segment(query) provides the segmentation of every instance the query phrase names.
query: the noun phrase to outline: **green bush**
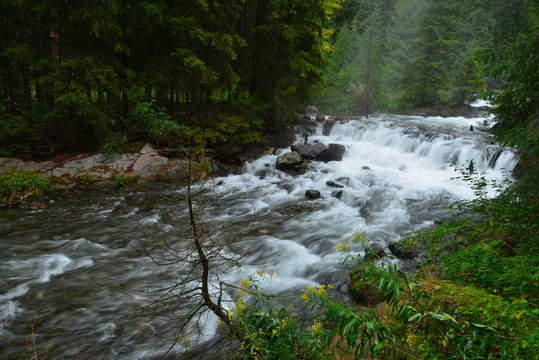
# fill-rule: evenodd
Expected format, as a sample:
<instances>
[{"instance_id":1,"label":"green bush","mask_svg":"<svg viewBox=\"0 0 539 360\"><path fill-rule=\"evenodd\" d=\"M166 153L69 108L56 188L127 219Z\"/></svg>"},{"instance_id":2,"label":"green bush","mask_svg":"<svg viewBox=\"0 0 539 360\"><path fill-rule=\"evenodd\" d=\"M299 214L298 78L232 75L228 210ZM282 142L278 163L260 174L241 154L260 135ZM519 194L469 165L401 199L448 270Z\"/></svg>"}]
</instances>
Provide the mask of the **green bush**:
<instances>
[{"instance_id":1,"label":"green bush","mask_svg":"<svg viewBox=\"0 0 539 360\"><path fill-rule=\"evenodd\" d=\"M8 114L0 110L0 157L4 156L7 157L11 156L23 148L22 143L28 138L30 131L30 126L28 120L21 116Z\"/></svg>"},{"instance_id":2,"label":"green bush","mask_svg":"<svg viewBox=\"0 0 539 360\"><path fill-rule=\"evenodd\" d=\"M356 271L361 270L363 282L377 285L383 306L376 309L362 308L354 308L345 303L335 301L329 297L311 297L309 300L326 309L324 323L334 328L340 339L336 345L345 344L347 352L353 351L356 358L403 359L532 359L539 350L539 311L522 298L508 302L501 297L471 286L463 286L446 281L418 278L411 279L392 264L383 264L376 266L372 263L359 264Z\"/></svg>"},{"instance_id":3,"label":"green bush","mask_svg":"<svg viewBox=\"0 0 539 360\"><path fill-rule=\"evenodd\" d=\"M475 286L465 286L433 277L429 271L422 271L412 279L391 263L360 262L360 258L351 254L350 250L343 241L337 247L356 267L354 271L357 286L375 286L380 295L379 305L375 307L356 307L344 302L336 301L328 292L326 286L307 287L300 297L314 316L311 320L299 319L293 307L274 307L263 293L258 278L268 278L264 271L257 271L257 279L253 276L241 282L239 299L229 313L233 323L245 335L240 351L245 358L284 359L324 359L332 357L339 353L352 354L356 358L405 359L532 359L539 351L539 310L523 296L508 301L501 296L492 294ZM352 236L354 242L362 241L364 234ZM250 294L250 301L245 301L244 294Z\"/></svg>"},{"instance_id":4,"label":"green bush","mask_svg":"<svg viewBox=\"0 0 539 360\"><path fill-rule=\"evenodd\" d=\"M85 186L89 186L97 182L97 180L93 174L91 173L93 168L89 167L85 169L84 169L74 166L76 167L72 167L72 169L75 173L75 177L78 183L83 185Z\"/></svg>"},{"instance_id":5,"label":"green bush","mask_svg":"<svg viewBox=\"0 0 539 360\"><path fill-rule=\"evenodd\" d=\"M364 262L359 256L353 255L345 242L339 243L336 249L346 254L345 261L351 261L355 266L352 287L359 291L373 293L375 307L359 307L335 300L328 292L326 286L307 287L301 296L305 307L315 316L311 320L298 318L293 307L275 307L263 293L256 279L251 277L241 283L239 299L229 313L231 321L243 336L241 355L246 358L313 359L326 359L341 353L353 354L356 358L401 359L533 359L539 352L539 310L537 306L537 294L539 279L539 258L537 250L537 189L530 174L517 180L506 177L503 181L491 183L481 174L463 172L462 178L470 183L476 195L475 199L459 201L452 206L454 217L433 229L421 231L406 239L410 246L423 246L427 251L427 260L420 272L413 277L398 270L394 264L377 261ZM355 243L365 243L363 230L359 229L352 239ZM487 187L493 187L497 193L495 198L487 197ZM256 273L262 280L267 276L262 270ZM246 293L250 294L250 301L243 300Z\"/></svg>"},{"instance_id":6,"label":"green bush","mask_svg":"<svg viewBox=\"0 0 539 360\"><path fill-rule=\"evenodd\" d=\"M330 299L311 299L327 309L325 320L336 328L342 342L348 351L353 350L356 357L374 357L382 359L405 359L494 358L517 359L528 358L538 351L537 344L539 312L523 298L509 302L498 296L472 286L465 287L446 281L426 279L420 276L410 279L408 275L398 270L394 264L386 263L376 264L372 262L360 263L358 257L352 255L346 245L341 245L337 247L347 255L346 259L357 264L354 274L358 286L376 286L379 293L380 303L385 305L375 311L371 308L355 309L348 304L335 302Z\"/></svg>"},{"instance_id":7,"label":"green bush","mask_svg":"<svg viewBox=\"0 0 539 360\"><path fill-rule=\"evenodd\" d=\"M155 99L150 102L142 102L136 105L130 113L130 124L135 128L143 131L156 140L159 146L159 141L167 143L171 138L177 139L185 135L186 127L170 119L170 116L166 113L166 109L158 107L155 103Z\"/></svg>"},{"instance_id":8,"label":"green bush","mask_svg":"<svg viewBox=\"0 0 539 360\"><path fill-rule=\"evenodd\" d=\"M14 200L20 200L32 195L41 196L45 190L49 188L50 184L50 177L44 177L38 174L34 174L22 171L16 171L16 172L0 175L0 199L4 206L10 206Z\"/></svg>"},{"instance_id":9,"label":"green bush","mask_svg":"<svg viewBox=\"0 0 539 360\"><path fill-rule=\"evenodd\" d=\"M514 298L524 295L536 303L539 289L539 270L538 233L539 227L537 189L528 179L513 180L508 177L499 182L487 182L483 174L466 174L461 177L470 183L476 194L475 199L458 201L452 206L454 218L438 227L419 232L407 240L411 243L419 243L428 249L428 260L426 266L433 266L441 273L451 280L475 285L487 289L493 293L501 294L508 298ZM497 190L497 196L491 199L487 196L487 185Z\"/></svg>"},{"instance_id":10,"label":"green bush","mask_svg":"<svg viewBox=\"0 0 539 360\"><path fill-rule=\"evenodd\" d=\"M134 175L128 174L116 174L112 169L111 173L113 181L120 186L123 186L129 184L138 180L140 176L140 174L132 174Z\"/></svg>"},{"instance_id":11,"label":"green bush","mask_svg":"<svg viewBox=\"0 0 539 360\"><path fill-rule=\"evenodd\" d=\"M332 359L333 352L329 345L332 333L325 329L319 319L303 319L298 317L292 304L285 307L273 306L270 297L261 292L261 285L265 280L275 277L272 273L268 274L262 270L257 270L256 274L249 277L241 282L239 299L229 313L229 318L242 335L243 340L240 350L243 357L257 359ZM317 288L308 287L302 298L306 299L311 292L325 293L325 286ZM250 294L250 301L246 301L244 295Z\"/></svg>"}]
</instances>

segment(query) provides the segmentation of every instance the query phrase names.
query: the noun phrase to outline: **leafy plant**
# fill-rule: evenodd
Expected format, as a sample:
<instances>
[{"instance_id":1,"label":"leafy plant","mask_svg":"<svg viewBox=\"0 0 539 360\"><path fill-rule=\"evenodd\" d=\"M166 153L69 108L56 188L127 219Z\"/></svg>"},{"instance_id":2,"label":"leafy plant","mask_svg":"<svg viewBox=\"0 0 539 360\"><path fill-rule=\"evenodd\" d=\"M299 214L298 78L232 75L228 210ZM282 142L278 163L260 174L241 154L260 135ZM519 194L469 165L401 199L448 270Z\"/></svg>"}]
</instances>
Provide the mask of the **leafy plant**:
<instances>
[{"instance_id":1,"label":"leafy plant","mask_svg":"<svg viewBox=\"0 0 539 360\"><path fill-rule=\"evenodd\" d=\"M172 120L164 108L157 107L155 100L150 101L152 102L141 102L134 107L130 114L130 120L134 127L142 130L157 141L158 146L159 145L159 141L166 142L170 140L170 138L177 138L183 136L185 133L186 127Z\"/></svg>"},{"instance_id":2,"label":"leafy plant","mask_svg":"<svg viewBox=\"0 0 539 360\"><path fill-rule=\"evenodd\" d=\"M454 213L453 219L435 228L421 231L407 241L418 242L428 249L426 266L432 266L451 280L475 284L508 297L518 297L524 294L537 303L539 273L538 234L539 227L537 190L528 179L514 180L507 177L501 181L488 182L483 174L470 174L461 170L460 178L470 183L476 195L475 199L458 201L451 206ZM487 191L488 186L496 190L497 197L489 197Z\"/></svg>"},{"instance_id":3,"label":"leafy plant","mask_svg":"<svg viewBox=\"0 0 539 360\"><path fill-rule=\"evenodd\" d=\"M117 176L113 170L111 171L112 179L112 180L120 186L122 186L135 182L139 179L140 175L140 174L137 173L132 175L130 174L118 174Z\"/></svg>"},{"instance_id":4,"label":"leafy plant","mask_svg":"<svg viewBox=\"0 0 539 360\"><path fill-rule=\"evenodd\" d=\"M72 169L75 173L75 176L80 183L85 186L89 186L93 184L97 181L93 174L91 173L92 169L91 167L85 168L87 169L82 169L78 167L72 167Z\"/></svg>"},{"instance_id":5,"label":"leafy plant","mask_svg":"<svg viewBox=\"0 0 539 360\"><path fill-rule=\"evenodd\" d=\"M229 317L236 327L242 334L243 340L240 350L245 357L259 359L333 359L333 351L329 345L332 333L323 327L322 318L307 319L296 316L296 311L293 304L286 306L274 306L271 297L264 294L262 290L263 281L277 277L272 273L267 273L263 270L257 270L256 273L241 281L239 298L229 312ZM326 292L326 286L311 287L309 285L302 295L302 299L306 299L315 294L322 297Z\"/></svg>"},{"instance_id":6,"label":"leafy plant","mask_svg":"<svg viewBox=\"0 0 539 360\"><path fill-rule=\"evenodd\" d=\"M112 133L106 137L100 144L98 148L98 151L105 154L107 156L112 156L113 154L117 154L124 153L126 149L126 144L124 139L121 134L117 133Z\"/></svg>"},{"instance_id":7,"label":"leafy plant","mask_svg":"<svg viewBox=\"0 0 539 360\"><path fill-rule=\"evenodd\" d=\"M21 200L31 195L41 196L45 190L49 188L50 184L50 178L35 174L22 171L16 171L16 172L0 175L0 199L5 206L10 206L15 199Z\"/></svg>"},{"instance_id":8,"label":"leafy plant","mask_svg":"<svg viewBox=\"0 0 539 360\"><path fill-rule=\"evenodd\" d=\"M21 144L25 138L27 138L30 131L30 125L27 119L21 116L6 113L0 109L0 156L11 156L24 147Z\"/></svg>"}]
</instances>

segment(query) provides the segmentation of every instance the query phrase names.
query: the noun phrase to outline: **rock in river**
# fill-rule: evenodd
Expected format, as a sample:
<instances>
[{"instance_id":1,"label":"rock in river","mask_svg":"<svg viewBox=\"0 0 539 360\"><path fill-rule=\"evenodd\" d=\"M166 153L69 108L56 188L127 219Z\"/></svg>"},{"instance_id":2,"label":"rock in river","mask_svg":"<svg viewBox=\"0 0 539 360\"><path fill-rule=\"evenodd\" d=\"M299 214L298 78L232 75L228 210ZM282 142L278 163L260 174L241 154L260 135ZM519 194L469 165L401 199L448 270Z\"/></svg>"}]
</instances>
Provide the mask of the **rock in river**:
<instances>
[{"instance_id":1,"label":"rock in river","mask_svg":"<svg viewBox=\"0 0 539 360\"><path fill-rule=\"evenodd\" d=\"M291 146L291 150L299 153L302 158L308 160L313 160L315 159L328 149L325 144L319 143L313 144L300 144Z\"/></svg>"},{"instance_id":2,"label":"rock in river","mask_svg":"<svg viewBox=\"0 0 539 360\"><path fill-rule=\"evenodd\" d=\"M311 200L317 199L321 198L321 195L319 191L315 190L307 190L305 193L305 195L306 199Z\"/></svg>"},{"instance_id":3,"label":"rock in river","mask_svg":"<svg viewBox=\"0 0 539 360\"><path fill-rule=\"evenodd\" d=\"M293 152L286 153L278 157L276 161L276 168L280 170L298 170L304 168L305 166L303 159L299 153L295 151L291 151Z\"/></svg>"}]
</instances>

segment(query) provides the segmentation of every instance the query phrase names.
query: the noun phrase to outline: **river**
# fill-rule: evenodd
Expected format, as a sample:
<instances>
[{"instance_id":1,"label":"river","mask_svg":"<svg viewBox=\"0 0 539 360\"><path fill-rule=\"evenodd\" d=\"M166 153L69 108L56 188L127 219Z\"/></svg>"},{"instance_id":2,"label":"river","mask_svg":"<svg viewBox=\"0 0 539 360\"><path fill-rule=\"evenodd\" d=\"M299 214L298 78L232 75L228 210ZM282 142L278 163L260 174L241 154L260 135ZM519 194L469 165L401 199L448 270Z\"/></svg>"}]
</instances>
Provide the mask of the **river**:
<instances>
[{"instance_id":1,"label":"river","mask_svg":"<svg viewBox=\"0 0 539 360\"><path fill-rule=\"evenodd\" d=\"M224 275L229 281L238 282L256 269L264 269L279 276L265 287L269 293L297 297L300 289L310 284L332 282L339 297L347 300L347 271L335 246L358 231L365 231L368 242L383 245L398 240L411 231L430 226L447 216L446 206L457 199L474 197L468 184L454 178L459 175L451 164L460 164L465 167L473 160L477 171L486 171L488 179L501 179L505 170L511 170L516 163L514 154L486 141L488 133L482 119L448 118L381 115L375 117L336 124L328 136L324 136L321 125L309 141L344 144L346 149L342 162L311 162L303 175L290 175L275 169L276 157L290 150L284 149L245 164L243 174L214 179L216 184L204 189L209 201L202 215L214 225L225 225L221 235L225 238L240 233L247 233L238 245L245 257L242 269ZM140 242L146 237L141 227L158 226L172 233L177 225L169 214L185 213L185 189L168 186L162 189L124 190L102 193L61 194L50 200L45 209L33 211L0 208L0 315L6 325L0 343L0 358L15 359L25 355L24 345L31 349L31 323L33 325L37 351L48 359L144 359L157 357L167 344L142 332L141 327L154 327L167 318L167 313L153 316L138 311L148 300L144 292L159 272L141 249ZM199 342L211 341L215 333L216 320L209 317ZM309 201L304 198L307 189L320 190L322 199ZM327 181L339 181L345 188L339 189L328 186ZM173 281L174 274L168 273L161 282ZM351 244L353 251L362 252L361 244ZM331 194L338 190L344 191L340 199Z\"/></svg>"}]
</instances>

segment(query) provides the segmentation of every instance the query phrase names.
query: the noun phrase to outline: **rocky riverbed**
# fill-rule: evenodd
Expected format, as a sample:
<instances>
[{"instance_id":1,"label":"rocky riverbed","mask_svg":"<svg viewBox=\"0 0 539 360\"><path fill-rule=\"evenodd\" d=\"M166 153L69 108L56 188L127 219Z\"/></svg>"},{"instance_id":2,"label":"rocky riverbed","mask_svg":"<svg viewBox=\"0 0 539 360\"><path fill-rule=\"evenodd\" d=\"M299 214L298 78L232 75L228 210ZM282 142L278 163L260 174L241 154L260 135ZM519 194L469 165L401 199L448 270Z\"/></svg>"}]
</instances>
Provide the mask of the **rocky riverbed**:
<instances>
[{"instance_id":1,"label":"rocky riverbed","mask_svg":"<svg viewBox=\"0 0 539 360\"><path fill-rule=\"evenodd\" d=\"M142 179L166 177L172 178L178 176L184 164L182 159L170 159L160 154L156 148L150 144L146 144L137 152L109 155L98 153L88 153L66 154L60 155L50 160L41 161L25 160L13 158L0 158L0 174L16 171L22 171L38 173L50 176L60 183L72 183L82 177L91 178L95 181L111 180L115 176L137 175Z\"/></svg>"}]
</instances>

